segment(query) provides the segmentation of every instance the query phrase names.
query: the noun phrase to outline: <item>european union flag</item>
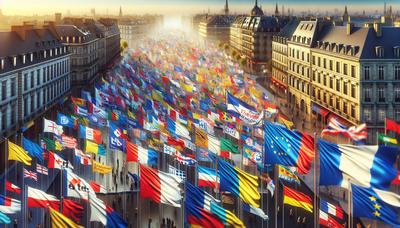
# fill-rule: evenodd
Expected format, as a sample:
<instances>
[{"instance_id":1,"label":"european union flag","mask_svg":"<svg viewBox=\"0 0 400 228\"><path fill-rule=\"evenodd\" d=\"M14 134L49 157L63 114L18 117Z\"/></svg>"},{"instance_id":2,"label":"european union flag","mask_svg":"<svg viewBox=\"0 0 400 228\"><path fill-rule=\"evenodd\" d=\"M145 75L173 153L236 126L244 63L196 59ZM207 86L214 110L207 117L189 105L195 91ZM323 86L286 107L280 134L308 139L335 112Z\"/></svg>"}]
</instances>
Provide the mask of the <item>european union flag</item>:
<instances>
[{"instance_id":1,"label":"european union flag","mask_svg":"<svg viewBox=\"0 0 400 228\"><path fill-rule=\"evenodd\" d=\"M353 213L355 217L372 218L370 219L380 220L394 227L399 227L400 223L398 220L398 215L400 203L399 197L396 197L397 195L391 192L369 188L365 188L354 185L352 185L353 201Z\"/></svg>"},{"instance_id":2,"label":"european union flag","mask_svg":"<svg viewBox=\"0 0 400 228\"><path fill-rule=\"evenodd\" d=\"M308 134L290 130L286 128L266 121L264 126L265 150L266 154L264 164L279 164L287 166L293 166L297 167L299 173L303 174L307 174L311 167L311 163L315 155L314 148L314 138Z\"/></svg>"}]
</instances>

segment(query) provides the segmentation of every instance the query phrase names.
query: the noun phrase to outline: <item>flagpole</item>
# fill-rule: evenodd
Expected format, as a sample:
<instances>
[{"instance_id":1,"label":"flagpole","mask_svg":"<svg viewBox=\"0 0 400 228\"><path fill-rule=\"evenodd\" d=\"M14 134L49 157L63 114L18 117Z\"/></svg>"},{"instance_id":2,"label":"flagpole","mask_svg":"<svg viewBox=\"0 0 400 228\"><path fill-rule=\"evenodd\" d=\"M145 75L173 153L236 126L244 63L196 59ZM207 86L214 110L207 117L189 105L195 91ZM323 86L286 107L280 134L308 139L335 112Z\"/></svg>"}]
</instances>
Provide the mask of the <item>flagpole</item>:
<instances>
[{"instance_id":1,"label":"flagpole","mask_svg":"<svg viewBox=\"0 0 400 228\"><path fill-rule=\"evenodd\" d=\"M317 228L319 223L319 218L318 204L318 195L317 176L317 155L316 151L317 147L316 144L317 136L315 131L314 133L314 156L313 160L314 164L314 201L314 227Z\"/></svg>"},{"instance_id":2,"label":"flagpole","mask_svg":"<svg viewBox=\"0 0 400 228\"><path fill-rule=\"evenodd\" d=\"M275 219L275 228L278 228L278 200L279 186L280 188L278 176L279 170L278 165L275 164L274 171L275 188L275 192L274 197L275 197L274 201L275 211L274 217L275 215L274 221Z\"/></svg>"},{"instance_id":3,"label":"flagpole","mask_svg":"<svg viewBox=\"0 0 400 228\"><path fill-rule=\"evenodd\" d=\"M63 213L63 168L61 168L60 173L60 188L61 186L60 193L61 194L60 201L60 213Z\"/></svg>"},{"instance_id":4,"label":"flagpole","mask_svg":"<svg viewBox=\"0 0 400 228\"><path fill-rule=\"evenodd\" d=\"M353 208L352 201L352 189L351 180L352 179L348 178L348 228L353 228L352 217L352 206Z\"/></svg>"}]
</instances>

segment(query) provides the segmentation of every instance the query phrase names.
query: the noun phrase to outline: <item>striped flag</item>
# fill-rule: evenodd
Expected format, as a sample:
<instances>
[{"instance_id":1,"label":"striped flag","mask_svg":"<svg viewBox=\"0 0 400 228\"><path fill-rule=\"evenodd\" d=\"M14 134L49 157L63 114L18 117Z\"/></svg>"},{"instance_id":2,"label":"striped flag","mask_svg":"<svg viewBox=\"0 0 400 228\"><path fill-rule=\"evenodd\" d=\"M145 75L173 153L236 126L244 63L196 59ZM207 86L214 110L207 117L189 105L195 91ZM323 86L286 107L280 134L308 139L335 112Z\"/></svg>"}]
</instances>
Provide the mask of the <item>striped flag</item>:
<instances>
[{"instance_id":1,"label":"striped flag","mask_svg":"<svg viewBox=\"0 0 400 228\"><path fill-rule=\"evenodd\" d=\"M178 151L176 151L175 154L175 159L181 163L181 164L191 166L195 165L196 162L198 162L194 159L184 155Z\"/></svg>"},{"instance_id":2,"label":"striped flag","mask_svg":"<svg viewBox=\"0 0 400 228\"><path fill-rule=\"evenodd\" d=\"M36 169L37 173L40 173L44 175L48 175L48 169L45 167L39 164L36 164Z\"/></svg>"},{"instance_id":3,"label":"striped flag","mask_svg":"<svg viewBox=\"0 0 400 228\"><path fill-rule=\"evenodd\" d=\"M330 118L328 124L326 128L322 130L321 135L322 138L325 135L334 135L341 134L355 141L359 141L367 138L368 136L367 128L366 124L362 124L358 126L352 126L348 128L337 120L336 118Z\"/></svg>"},{"instance_id":4,"label":"striped flag","mask_svg":"<svg viewBox=\"0 0 400 228\"><path fill-rule=\"evenodd\" d=\"M91 155L89 154L87 154L78 149L75 149L75 155L76 159L81 163L79 164L86 165L84 166L90 165L92 164L91 159Z\"/></svg>"},{"instance_id":5,"label":"striped flag","mask_svg":"<svg viewBox=\"0 0 400 228\"><path fill-rule=\"evenodd\" d=\"M6 191L15 193L19 194L21 192L21 188L8 181L6 181Z\"/></svg>"},{"instance_id":6,"label":"striped flag","mask_svg":"<svg viewBox=\"0 0 400 228\"><path fill-rule=\"evenodd\" d=\"M68 148L73 149L77 147L77 140L76 138L67 136L63 134L62 137L62 144L63 148Z\"/></svg>"},{"instance_id":7,"label":"striped flag","mask_svg":"<svg viewBox=\"0 0 400 228\"><path fill-rule=\"evenodd\" d=\"M32 179L36 181L37 181L37 173L36 173L32 171L26 170L28 169L23 168L24 176L24 178L27 178Z\"/></svg>"}]
</instances>

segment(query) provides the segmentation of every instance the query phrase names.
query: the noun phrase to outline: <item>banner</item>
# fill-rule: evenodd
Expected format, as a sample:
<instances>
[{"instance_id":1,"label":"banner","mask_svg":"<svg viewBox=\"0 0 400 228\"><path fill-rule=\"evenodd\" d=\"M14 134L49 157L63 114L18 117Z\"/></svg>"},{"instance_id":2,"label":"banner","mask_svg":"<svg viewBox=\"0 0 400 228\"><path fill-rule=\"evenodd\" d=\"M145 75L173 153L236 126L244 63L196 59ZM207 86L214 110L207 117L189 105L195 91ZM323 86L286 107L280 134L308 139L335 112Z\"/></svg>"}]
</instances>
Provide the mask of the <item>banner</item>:
<instances>
[{"instance_id":1,"label":"banner","mask_svg":"<svg viewBox=\"0 0 400 228\"><path fill-rule=\"evenodd\" d=\"M102 164L94 160L92 162L93 172L99 173L102 174L106 174L112 172L112 167L105 165Z\"/></svg>"},{"instance_id":2,"label":"banner","mask_svg":"<svg viewBox=\"0 0 400 228\"><path fill-rule=\"evenodd\" d=\"M238 99L229 93L228 92L227 99L227 110L234 114L239 115L239 118L245 122L250 125L254 125L259 123L263 118L264 114L264 110L260 113L253 107Z\"/></svg>"}]
</instances>

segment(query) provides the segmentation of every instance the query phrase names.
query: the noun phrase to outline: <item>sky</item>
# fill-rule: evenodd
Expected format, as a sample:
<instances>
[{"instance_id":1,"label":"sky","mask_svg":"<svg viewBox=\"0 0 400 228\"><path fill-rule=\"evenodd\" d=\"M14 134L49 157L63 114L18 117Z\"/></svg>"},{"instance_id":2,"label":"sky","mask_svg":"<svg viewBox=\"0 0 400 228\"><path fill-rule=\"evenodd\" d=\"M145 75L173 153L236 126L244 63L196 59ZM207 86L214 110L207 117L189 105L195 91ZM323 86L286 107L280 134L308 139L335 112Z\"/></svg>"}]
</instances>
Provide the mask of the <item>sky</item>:
<instances>
[{"instance_id":1,"label":"sky","mask_svg":"<svg viewBox=\"0 0 400 228\"><path fill-rule=\"evenodd\" d=\"M155 14L173 14L186 15L205 12L209 9L211 13L216 13L221 11L225 3L225 0L0 0L0 8L5 15L36 15L53 14L55 11L65 13L70 12L73 14L89 14L91 8L95 8L97 14L102 14L117 15L121 5L124 14L142 14L146 13ZM267 0L258 0L266 14L272 13L275 8L275 3L278 3L280 11L281 5L285 5L285 9L290 8L295 9L295 12L307 11L307 10L324 12L328 10L332 12L336 7L339 11L343 11L344 5L348 5L349 12L361 11L364 10L367 12L375 12L375 10L383 11L383 1L379 0L288 0L277 0L273 1ZM254 4L254 0L229 0L229 5L231 12L242 13L248 13ZM386 0L388 5L392 4L395 12L400 9L400 0Z\"/></svg>"}]
</instances>

